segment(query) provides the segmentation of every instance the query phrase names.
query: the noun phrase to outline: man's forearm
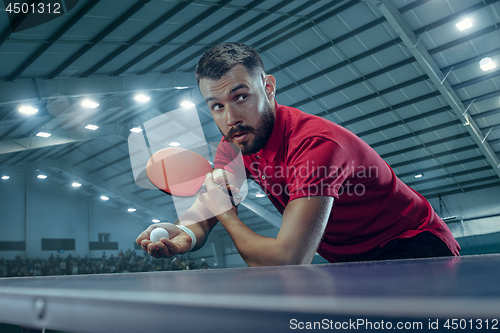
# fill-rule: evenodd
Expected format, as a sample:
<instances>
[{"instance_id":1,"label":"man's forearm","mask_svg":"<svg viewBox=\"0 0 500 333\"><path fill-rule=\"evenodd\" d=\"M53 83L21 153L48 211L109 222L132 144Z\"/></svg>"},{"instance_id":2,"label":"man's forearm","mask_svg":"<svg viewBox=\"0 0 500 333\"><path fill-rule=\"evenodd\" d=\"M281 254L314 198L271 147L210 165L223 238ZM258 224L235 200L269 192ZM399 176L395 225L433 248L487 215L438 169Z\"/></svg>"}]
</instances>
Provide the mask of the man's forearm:
<instances>
[{"instance_id":1,"label":"man's forearm","mask_svg":"<svg viewBox=\"0 0 500 333\"><path fill-rule=\"evenodd\" d=\"M218 216L219 220L228 232L233 240L238 251L248 266L263 266L284 265L309 263L312 261L306 262L298 257L293 255L292 251L287 251L285 247L280 243L278 239L263 236L256 233L242 222L234 211L229 211Z\"/></svg>"},{"instance_id":2,"label":"man's forearm","mask_svg":"<svg viewBox=\"0 0 500 333\"><path fill-rule=\"evenodd\" d=\"M196 245L193 249L193 251L200 249L204 245L213 226L217 223L217 219L214 217L204 220L200 220L200 215L193 212L188 211L182 215L174 224L180 224L185 226L191 230L194 234L196 238Z\"/></svg>"}]
</instances>

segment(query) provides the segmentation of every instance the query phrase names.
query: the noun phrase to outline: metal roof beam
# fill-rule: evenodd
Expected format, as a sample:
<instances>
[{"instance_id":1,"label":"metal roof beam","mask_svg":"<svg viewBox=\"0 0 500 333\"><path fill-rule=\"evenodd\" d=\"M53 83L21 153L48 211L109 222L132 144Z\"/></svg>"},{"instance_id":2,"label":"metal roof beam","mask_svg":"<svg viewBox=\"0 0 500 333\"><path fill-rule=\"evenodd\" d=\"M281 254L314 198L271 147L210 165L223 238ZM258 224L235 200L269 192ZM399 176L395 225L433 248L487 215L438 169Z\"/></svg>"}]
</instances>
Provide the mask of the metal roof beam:
<instances>
[{"instance_id":1,"label":"metal roof beam","mask_svg":"<svg viewBox=\"0 0 500 333\"><path fill-rule=\"evenodd\" d=\"M375 53L388 48L396 43L401 38L397 38L342 62L329 67L325 69L279 89L276 94L279 94L339 69L349 65L349 64L367 57ZM306 99L297 102L290 106L296 107L317 99L324 97L362 82L366 79L370 79L408 64L413 63L416 59L410 58L397 63L341 85L330 89ZM440 50L447 49L490 32L497 29L494 25L461 39L448 43L446 48L439 47ZM360 102L364 100L360 100L323 111L317 115L324 116ZM500 71L499 71L477 78L478 82L495 76L500 75ZM460 84L459 89L467 85L473 84L473 79L464 83ZM422 75L421 79L428 79L428 75ZM383 91L371 95L375 97ZM433 55L435 49L428 51ZM405 82L400 84L404 88ZM364 98L370 99L368 95ZM385 92L391 92L386 89ZM398 86L393 86L392 89Z\"/></svg>"},{"instance_id":2,"label":"metal roof beam","mask_svg":"<svg viewBox=\"0 0 500 333\"><path fill-rule=\"evenodd\" d=\"M243 43L250 39L251 39L265 32L267 32L278 24L282 23L289 18L296 17L298 13L299 13L310 7L321 0L311 0L306 2L300 6L294 9L287 13L286 17L281 17L277 19L272 21L260 28L254 31L248 35L238 40L237 42ZM193 72L197 66L194 66L186 70L186 72ZM306 17L300 19L301 23L305 19L309 19ZM299 21L295 21L296 23Z\"/></svg>"},{"instance_id":3,"label":"metal roof beam","mask_svg":"<svg viewBox=\"0 0 500 333\"><path fill-rule=\"evenodd\" d=\"M55 43L69 30L89 12L93 8L102 0L91 0L75 15L60 29L49 39L49 43L46 43L41 46L25 61L13 72L8 76L7 81L12 81L18 78L21 73L23 72L34 62L48 49Z\"/></svg>"},{"instance_id":4,"label":"metal roof beam","mask_svg":"<svg viewBox=\"0 0 500 333\"><path fill-rule=\"evenodd\" d=\"M215 45L218 45L226 41L230 40L231 37L247 29L269 16L274 13L279 9L285 6L290 4L291 1L288 0L284 0L249 21L226 34L216 40L212 42L207 46L189 56L165 70L161 73L169 73L179 68L183 65L193 60L198 58ZM186 72L194 71L195 67L192 68Z\"/></svg>"},{"instance_id":5,"label":"metal roof beam","mask_svg":"<svg viewBox=\"0 0 500 333\"><path fill-rule=\"evenodd\" d=\"M46 159L44 160L31 163L27 163L18 165L13 165L1 168L0 169L0 174L7 175L11 177L24 174L33 172L42 169L46 169L54 167L55 163L54 159Z\"/></svg>"},{"instance_id":6,"label":"metal roof beam","mask_svg":"<svg viewBox=\"0 0 500 333\"><path fill-rule=\"evenodd\" d=\"M454 149L435 154L433 154L423 157L419 158L398 163L391 164L391 167L394 169L404 166L421 162L426 162L430 160L448 156L455 154L461 153L463 152L477 149L477 147L474 143L470 145L459 148ZM478 156L479 160L481 158L485 159L485 157ZM466 137L470 134L466 133L463 137ZM384 155L380 156L385 159ZM425 147L430 145L425 144ZM395 153L390 156L396 155ZM442 140L437 140L440 141Z\"/></svg>"},{"instance_id":7,"label":"metal roof beam","mask_svg":"<svg viewBox=\"0 0 500 333\"><path fill-rule=\"evenodd\" d=\"M18 16L17 20L13 23L11 25L10 21L8 27L0 36L0 46L5 42L20 25L26 20L29 15L29 11L28 13L22 13ZM35 0L31 0L28 4L31 4L35 3Z\"/></svg>"},{"instance_id":8,"label":"metal roof beam","mask_svg":"<svg viewBox=\"0 0 500 333\"><path fill-rule=\"evenodd\" d=\"M365 131L357 133L356 134L361 137L372 134L378 133L384 130L386 130L412 122L417 121L430 116L437 115L443 113L452 111L451 107L447 106L429 111L407 118L402 119L385 125L379 126L370 130ZM491 110L482 112L471 116L475 120L486 117L498 114L500 113L500 108L496 108ZM383 110L389 111L393 111L397 108L387 108ZM341 124L345 126L347 125Z\"/></svg>"},{"instance_id":9,"label":"metal roof beam","mask_svg":"<svg viewBox=\"0 0 500 333\"><path fill-rule=\"evenodd\" d=\"M150 55L154 53L167 44L185 32L194 27L200 22L216 12L232 1L233 0L223 0L210 7L210 8L194 18L172 33L159 42L154 46L145 51L127 63L111 74L113 76L118 76L120 75Z\"/></svg>"},{"instance_id":10,"label":"metal roof beam","mask_svg":"<svg viewBox=\"0 0 500 333\"><path fill-rule=\"evenodd\" d=\"M36 149L58 145L76 142L92 140L98 138L116 135L118 131L118 125L107 125L109 126L102 127L97 131L92 131L81 129L69 132L54 133L48 138L39 137L33 136L14 139L6 141L0 141L0 154L4 154L27 150Z\"/></svg>"},{"instance_id":11,"label":"metal roof beam","mask_svg":"<svg viewBox=\"0 0 500 333\"><path fill-rule=\"evenodd\" d=\"M270 74L281 70L318 53L339 43L357 35L373 27L386 21L385 17L380 18L375 20L348 33L319 46L318 47L267 71ZM450 22L460 17L481 9L488 5L489 5L499 0L488 0L474 5L454 14L432 23L428 25L416 30L414 34L419 35L431 29L433 29ZM430 0L425 0L421 1L416 1L400 8L400 12L403 13L413 9L429 1ZM391 41L396 44L401 41L399 37ZM377 52L376 48L368 51L373 53ZM413 58L412 61L416 61ZM356 60L350 59L352 61Z\"/></svg>"},{"instance_id":12,"label":"metal roof beam","mask_svg":"<svg viewBox=\"0 0 500 333\"><path fill-rule=\"evenodd\" d=\"M398 178L402 178L406 177L413 176L418 172L419 173L424 173L432 171L441 170L444 168L447 168L457 166L468 163L475 162L482 160L481 157L479 160L477 157L474 157L463 160L460 160L431 167L409 172L403 173L397 173ZM488 168L490 168L489 165Z\"/></svg>"},{"instance_id":13,"label":"metal roof beam","mask_svg":"<svg viewBox=\"0 0 500 333\"><path fill-rule=\"evenodd\" d=\"M446 185L434 188L427 190L420 191L418 192L424 196L425 196L430 193L435 194L432 192L445 190L459 187L461 189L457 191L460 192L464 192L463 186L464 187L470 185L476 185L477 183L488 182L493 181L496 186L500 186L500 183L497 176L488 176L490 177L486 177L478 179L467 181L461 183ZM474 189L474 186L473 188L470 189Z\"/></svg>"},{"instance_id":14,"label":"metal roof beam","mask_svg":"<svg viewBox=\"0 0 500 333\"><path fill-rule=\"evenodd\" d=\"M141 9L148 3L153 0L141 0L133 6L122 15L119 18L106 28L93 39L91 44L86 45L74 54L62 64L58 68L48 75L47 79L53 79L55 78L68 67L72 64L96 45L107 36Z\"/></svg>"},{"instance_id":15,"label":"metal roof beam","mask_svg":"<svg viewBox=\"0 0 500 333\"><path fill-rule=\"evenodd\" d=\"M121 77L106 77L74 78L58 80L39 80L4 82L0 82L0 105L25 102L38 101L54 96L65 96L69 98L76 98L91 95L95 96L109 94L125 94L136 91L167 90L174 89L179 86L186 87L197 87L196 81L192 73L173 73L171 74L153 74L142 76L134 76L134 79L129 79L125 76Z\"/></svg>"},{"instance_id":16,"label":"metal roof beam","mask_svg":"<svg viewBox=\"0 0 500 333\"><path fill-rule=\"evenodd\" d=\"M411 182L407 182L406 184L411 187L426 183L442 180L453 178L455 177L471 175L471 174L491 170L491 166L487 166L481 167L463 171L461 172L453 173L440 176L433 177L431 178L420 179L416 181Z\"/></svg>"},{"instance_id":17,"label":"metal roof beam","mask_svg":"<svg viewBox=\"0 0 500 333\"><path fill-rule=\"evenodd\" d=\"M335 16L360 2L356 0L348 2L340 7L333 10L319 17L315 18L318 15L322 14L326 11L342 2L344 0L338 0L336 1L331 1L307 15L307 23L303 24L304 20L299 20L291 23L267 36L252 44L261 52L263 52L287 40L294 36L311 28L322 22ZM295 28L300 25L300 27L293 31L265 45L259 47L259 45L263 44L281 35L288 30Z\"/></svg>"},{"instance_id":18,"label":"metal roof beam","mask_svg":"<svg viewBox=\"0 0 500 333\"><path fill-rule=\"evenodd\" d=\"M156 68L162 65L169 60L175 57L198 42L202 40L211 35L225 26L243 15L247 13L248 10L253 8L259 5L266 0L254 0L243 9L237 11L228 17L220 21L216 24L194 38L190 40L184 45L180 47L169 53L143 70L138 73L141 75L147 74Z\"/></svg>"},{"instance_id":19,"label":"metal roof beam","mask_svg":"<svg viewBox=\"0 0 500 333\"><path fill-rule=\"evenodd\" d=\"M400 156L400 155L413 152L417 150L426 148L440 144L450 142L464 138L470 137L470 133L467 132L460 134L433 141L410 147L404 149L396 150L386 154L380 156L384 159L395 156ZM470 149L471 146L466 146L468 147L459 148L457 151L460 151L459 149L464 149L465 148Z\"/></svg>"},{"instance_id":20,"label":"metal roof beam","mask_svg":"<svg viewBox=\"0 0 500 333\"><path fill-rule=\"evenodd\" d=\"M377 0L376 4L389 23L400 37L434 84L441 94L452 108L482 152L498 177L500 177L500 161L496 154L486 140L478 126L469 114L459 98L429 53L425 48L422 43L419 43L417 38L412 30L399 11L394 5L391 0ZM373 0L364 0L369 1L373 2Z\"/></svg>"},{"instance_id":21,"label":"metal roof beam","mask_svg":"<svg viewBox=\"0 0 500 333\"><path fill-rule=\"evenodd\" d=\"M466 188L459 190L445 192L428 195L424 196L428 199L437 198L441 196L446 196L455 194L468 192L495 187L500 187L500 182L496 182L488 184L479 186L474 186L467 188Z\"/></svg>"},{"instance_id":22,"label":"metal roof beam","mask_svg":"<svg viewBox=\"0 0 500 333\"><path fill-rule=\"evenodd\" d=\"M84 73L80 77L88 77L125 51L147 35L159 27L186 7L189 6L192 1L186 1L180 3L172 9L163 15L154 22L126 42L126 44L121 46Z\"/></svg>"},{"instance_id":23,"label":"metal roof beam","mask_svg":"<svg viewBox=\"0 0 500 333\"><path fill-rule=\"evenodd\" d=\"M370 113L344 122L339 125L348 126L355 123L384 114L388 112L420 102L440 95L440 91L436 91L407 101ZM500 91L497 91L466 100L461 103L466 104L471 104L473 101L478 102L492 98L500 96ZM476 115L473 117L480 117L480 114ZM451 111L451 107L448 107L450 111Z\"/></svg>"}]
</instances>

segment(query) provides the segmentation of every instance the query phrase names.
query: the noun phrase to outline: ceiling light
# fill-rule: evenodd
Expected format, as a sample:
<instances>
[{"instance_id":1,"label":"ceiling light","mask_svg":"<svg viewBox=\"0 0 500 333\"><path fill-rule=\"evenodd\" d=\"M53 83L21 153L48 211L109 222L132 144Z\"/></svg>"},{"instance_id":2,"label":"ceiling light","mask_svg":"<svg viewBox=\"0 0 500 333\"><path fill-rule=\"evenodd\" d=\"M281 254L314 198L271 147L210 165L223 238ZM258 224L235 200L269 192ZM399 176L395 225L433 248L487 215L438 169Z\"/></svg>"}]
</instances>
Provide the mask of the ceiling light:
<instances>
[{"instance_id":1,"label":"ceiling light","mask_svg":"<svg viewBox=\"0 0 500 333\"><path fill-rule=\"evenodd\" d=\"M158 219L153 219L152 222L154 223L158 223L161 221Z\"/></svg>"},{"instance_id":2,"label":"ceiling light","mask_svg":"<svg viewBox=\"0 0 500 333\"><path fill-rule=\"evenodd\" d=\"M103 195L99 197L101 198L100 199L104 201L110 200L109 199L109 197Z\"/></svg>"},{"instance_id":3,"label":"ceiling light","mask_svg":"<svg viewBox=\"0 0 500 333\"><path fill-rule=\"evenodd\" d=\"M32 108L34 107L26 106L22 106L19 108L19 112L26 114L34 114L38 112L38 109Z\"/></svg>"},{"instance_id":4,"label":"ceiling light","mask_svg":"<svg viewBox=\"0 0 500 333\"><path fill-rule=\"evenodd\" d=\"M418 179L419 178L421 178L425 175L421 174L416 174L414 177Z\"/></svg>"},{"instance_id":5,"label":"ceiling light","mask_svg":"<svg viewBox=\"0 0 500 333\"><path fill-rule=\"evenodd\" d=\"M171 142L170 141L169 146L177 147L181 145L179 142Z\"/></svg>"},{"instance_id":6,"label":"ceiling light","mask_svg":"<svg viewBox=\"0 0 500 333\"><path fill-rule=\"evenodd\" d=\"M483 58L480 62L480 66L483 71L486 71L492 69L496 67L496 65L492 60L491 58L487 57L485 58Z\"/></svg>"},{"instance_id":7,"label":"ceiling light","mask_svg":"<svg viewBox=\"0 0 500 333\"><path fill-rule=\"evenodd\" d=\"M136 208L128 208L128 212L135 212L136 210Z\"/></svg>"},{"instance_id":8,"label":"ceiling light","mask_svg":"<svg viewBox=\"0 0 500 333\"><path fill-rule=\"evenodd\" d=\"M465 30L472 27L473 25L471 20L469 19L464 19L464 20L456 24L457 28L461 31Z\"/></svg>"},{"instance_id":9,"label":"ceiling light","mask_svg":"<svg viewBox=\"0 0 500 333\"><path fill-rule=\"evenodd\" d=\"M129 130L134 133L138 133L142 132L142 128L140 127L136 127Z\"/></svg>"},{"instance_id":10,"label":"ceiling light","mask_svg":"<svg viewBox=\"0 0 500 333\"><path fill-rule=\"evenodd\" d=\"M137 101L140 102L148 102L150 99L150 97L143 94L138 94L133 98Z\"/></svg>"},{"instance_id":11,"label":"ceiling light","mask_svg":"<svg viewBox=\"0 0 500 333\"><path fill-rule=\"evenodd\" d=\"M82 184L77 182L73 182L72 185L73 187L77 188L82 186Z\"/></svg>"},{"instance_id":12,"label":"ceiling light","mask_svg":"<svg viewBox=\"0 0 500 333\"><path fill-rule=\"evenodd\" d=\"M89 108L95 109L95 108L99 106L99 104L90 100L87 99L82 102L82 106Z\"/></svg>"},{"instance_id":13,"label":"ceiling light","mask_svg":"<svg viewBox=\"0 0 500 333\"><path fill-rule=\"evenodd\" d=\"M41 174L40 173L37 177L37 178L42 179L46 179L47 177L47 175Z\"/></svg>"},{"instance_id":14,"label":"ceiling light","mask_svg":"<svg viewBox=\"0 0 500 333\"><path fill-rule=\"evenodd\" d=\"M255 196L258 198L265 197L266 195L262 193L257 193Z\"/></svg>"},{"instance_id":15,"label":"ceiling light","mask_svg":"<svg viewBox=\"0 0 500 333\"><path fill-rule=\"evenodd\" d=\"M51 134L46 132L39 132L35 135L39 137L47 138L51 136Z\"/></svg>"},{"instance_id":16,"label":"ceiling light","mask_svg":"<svg viewBox=\"0 0 500 333\"><path fill-rule=\"evenodd\" d=\"M189 101L182 101L181 104L181 106L185 108L194 107L195 105L195 104Z\"/></svg>"},{"instance_id":17,"label":"ceiling light","mask_svg":"<svg viewBox=\"0 0 500 333\"><path fill-rule=\"evenodd\" d=\"M10 177L6 175L5 175L3 176L2 177L3 180L8 180Z\"/></svg>"},{"instance_id":18,"label":"ceiling light","mask_svg":"<svg viewBox=\"0 0 500 333\"><path fill-rule=\"evenodd\" d=\"M85 126L86 129L92 130L96 130L100 127L96 125L88 124L90 125Z\"/></svg>"},{"instance_id":19,"label":"ceiling light","mask_svg":"<svg viewBox=\"0 0 500 333\"><path fill-rule=\"evenodd\" d=\"M188 87L182 86L179 86L177 87L174 88L180 90L187 89L188 89Z\"/></svg>"}]
</instances>

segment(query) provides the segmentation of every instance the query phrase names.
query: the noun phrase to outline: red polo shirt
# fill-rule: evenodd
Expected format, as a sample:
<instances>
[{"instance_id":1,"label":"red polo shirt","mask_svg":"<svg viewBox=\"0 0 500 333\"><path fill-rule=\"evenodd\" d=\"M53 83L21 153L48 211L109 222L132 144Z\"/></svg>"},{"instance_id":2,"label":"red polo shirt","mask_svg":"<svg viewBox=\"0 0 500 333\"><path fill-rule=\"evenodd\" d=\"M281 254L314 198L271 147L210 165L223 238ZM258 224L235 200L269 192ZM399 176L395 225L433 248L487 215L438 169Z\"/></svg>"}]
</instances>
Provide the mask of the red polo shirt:
<instances>
[{"instance_id":1,"label":"red polo shirt","mask_svg":"<svg viewBox=\"0 0 500 333\"><path fill-rule=\"evenodd\" d=\"M255 155L243 156L247 177L256 181L267 195L279 212L283 214L285 207L291 200L311 196L330 196L335 198L333 208L321 242L317 251L323 257L331 262L361 260L365 259L369 252L396 238L407 238L412 237L424 231L429 231L443 240L454 255L459 255L460 248L446 224L440 219L426 199L401 181L389 166L371 147L350 131L326 119L305 113L297 109L276 104L276 119L272 135L264 148ZM223 168L236 174L238 172L230 167L233 151L226 148L218 149L214 168Z\"/></svg>"}]
</instances>

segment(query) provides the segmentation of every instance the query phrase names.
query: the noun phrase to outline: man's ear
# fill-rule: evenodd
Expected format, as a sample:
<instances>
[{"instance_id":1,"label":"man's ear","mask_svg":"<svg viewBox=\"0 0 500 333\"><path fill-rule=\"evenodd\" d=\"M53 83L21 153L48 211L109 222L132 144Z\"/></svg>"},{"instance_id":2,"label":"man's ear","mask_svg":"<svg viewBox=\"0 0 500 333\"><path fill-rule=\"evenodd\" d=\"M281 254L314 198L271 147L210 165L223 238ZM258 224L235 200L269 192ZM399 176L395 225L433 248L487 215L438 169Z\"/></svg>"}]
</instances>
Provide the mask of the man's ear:
<instances>
[{"instance_id":1,"label":"man's ear","mask_svg":"<svg viewBox=\"0 0 500 333\"><path fill-rule=\"evenodd\" d=\"M271 101L274 99L276 92L276 80L274 76L270 75L266 75L264 78L264 85L265 91L269 101Z\"/></svg>"}]
</instances>

